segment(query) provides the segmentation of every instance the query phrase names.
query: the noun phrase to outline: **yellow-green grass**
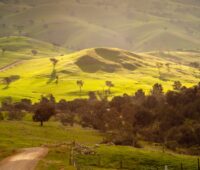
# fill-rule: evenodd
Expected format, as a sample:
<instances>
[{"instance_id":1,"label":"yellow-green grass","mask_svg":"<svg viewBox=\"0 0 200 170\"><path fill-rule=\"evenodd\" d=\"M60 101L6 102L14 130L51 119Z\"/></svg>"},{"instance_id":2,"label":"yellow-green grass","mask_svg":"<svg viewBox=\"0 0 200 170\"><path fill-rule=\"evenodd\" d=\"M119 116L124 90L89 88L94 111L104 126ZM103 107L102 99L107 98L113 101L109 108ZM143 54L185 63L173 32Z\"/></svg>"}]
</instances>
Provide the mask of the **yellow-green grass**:
<instances>
[{"instance_id":1,"label":"yellow-green grass","mask_svg":"<svg viewBox=\"0 0 200 170\"><path fill-rule=\"evenodd\" d=\"M40 161L37 168L39 170L55 170L63 168L67 170L72 170L75 168L73 166L69 166L69 146L65 145L59 146L59 144L66 143L70 142L74 140L85 145L93 145L102 141L102 135L96 131L89 129L83 129L77 126L73 127L63 127L60 123L52 121L45 123L45 127L40 127L38 123L31 122L29 114L24 121L1 121L0 124L1 135L0 138L0 159L2 159L9 155L10 155L17 151L18 149L28 147L45 146L49 146L49 152L47 156ZM155 165L162 166L166 164L177 167L179 166L182 161L185 168L188 167L192 168L196 167L197 158L196 157L180 155L171 153L164 153L158 150L135 149L131 147L113 146L107 146L101 145L97 152L101 159L101 166L99 167L95 165L98 163L98 156L76 156L77 161L79 166L92 166L93 169L107 169L109 170L118 168L120 159L123 159L123 165L130 169L135 167L143 165L144 167L155 166Z\"/></svg>"},{"instance_id":2,"label":"yellow-green grass","mask_svg":"<svg viewBox=\"0 0 200 170\"><path fill-rule=\"evenodd\" d=\"M31 121L30 118L31 114L25 120L21 121L0 121L0 131L1 129L0 138L0 159L2 159L11 154L19 149L23 148L32 147L43 146L43 145L47 146L47 147L52 145L52 146L63 143L69 143L75 140L76 141L82 143L86 145L90 145L101 142L102 138L101 134L93 130L89 129L84 129L78 126L72 127L66 127L62 126L59 122L52 121L54 120L48 122L44 124L44 127L40 127L39 124Z\"/></svg>"},{"instance_id":3,"label":"yellow-green grass","mask_svg":"<svg viewBox=\"0 0 200 170\"><path fill-rule=\"evenodd\" d=\"M37 167L37 170L55 170L59 169L74 170L75 168L69 165L70 146L66 144L75 140L77 142L89 146L93 146L96 144L101 142L103 138L103 134L91 129L84 129L78 126L70 127L63 127L60 123L53 120L45 123L44 127L40 127L38 123L32 122L30 114L27 114L23 121L0 121L0 159L2 159L17 152L20 148L33 147L44 146L49 148L49 152L47 156L40 161ZM111 146L101 145L97 150L97 155L85 156L76 155L75 157L77 162L77 165L85 168L86 169L89 167L96 170L113 170L119 168L119 162L122 158L124 167L130 169L141 167L146 168L158 166L158 167L162 167L166 164L175 167L179 167L182 162L183 166L189 170L194 170L197 165L197 157L182 155L175 154L167 151L164 154L161 150L152 148L150 149L137 149L132 147L120 146ZM99 155L101 158L99 166L98 163Z\"/></svg>"},{"instance_id":4,"label":"yellow-green grass","mask_svg":"<svg viewBox=\"0 0 200 170\"><path fill-rule=\"evenodd\" d=\"M51 44L37 40L31 38L25 37L13 36L9 36L11 37L4 37L0 38L0 68L1 68L12 63L17 61L33 59L37 58L52 57L56 55L65 54L67 51L62 48L60 48L56 47ZM38 54L34 55L32 54L32 50L36 50ZM3 54L2 49L4 49L6 50Z\"/></svg>"},{"instance_id":5,"label":"yellow-green grass","mask_svg":"<svg viewBox=\"0 0 200 170\"><path fill-rule=\"evenodd\" d=\"M57 84L51 79L51 75L53 67L49 59L49 57L26 60L22 63L5 71L0 73L0 78L13 75L19 75L20 79L10 84L8 88L5 89L5 84L1 83L0 86L0 97L2 98L10 96L17 100L23 98L29 98L36 102L39 99L41 95L52 93L56 98L58 100L62 98L69 100L79 97L87 97L88 91L101 91L107 89L105 85L105 81L109 80L114 83L115 87L111 88L111 97L115 95L121 95L125 93L132 95L137 89L143 89L148 94L154 83L162 83L165 92L170 89L172 89L173 82L178 80L182 82L183 85L188 86L192 86L200 81L199 74L200 76L199 70L186 66L189 57L192 61L196 61L197 56L187 53L170 52L169 56L174 55L185 56L180 59L186 63L176 64L180 61L173 61L172 58L162 57L157 56L155 53L144 53L134 54L120 49L94 48L62 56L55 56L59 61L56 67L56 71L59 78L59 83ZM76 81L80 79L84 81L84 85L82 88L82 94L79 93L79 88L76 84ZM158 62L163 64L163 66L160 70L160 76L156 64ZM131 64L135 68L127 68L122 65L125 63ZM170 63L170 70L165 65L166 63ZM82 63L77 64L81 59ZM115 70L110 70L113 66ZM89 59L89 63L85 58ZM92 59L93 63L90 62Z\"/></svg>"}]
</instances>

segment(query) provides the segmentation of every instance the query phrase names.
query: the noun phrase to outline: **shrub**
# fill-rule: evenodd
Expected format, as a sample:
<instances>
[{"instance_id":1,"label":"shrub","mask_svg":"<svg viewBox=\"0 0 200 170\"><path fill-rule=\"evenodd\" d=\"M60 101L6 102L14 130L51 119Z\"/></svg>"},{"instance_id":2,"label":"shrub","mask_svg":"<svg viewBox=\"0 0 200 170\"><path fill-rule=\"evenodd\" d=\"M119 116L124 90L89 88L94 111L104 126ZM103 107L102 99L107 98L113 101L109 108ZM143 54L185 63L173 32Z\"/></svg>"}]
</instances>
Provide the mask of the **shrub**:
<instances>
[{"instance_id":1,"label":"shrub","mask_svg":"<svg viewBox=\"0 0 200 170\"><path fill-rule=\"evenodd\" d=\"M21 111L11 110L12 111L8 111L7 114L8 120L22 120L25 115L25 112Z\"/></svg>"}]
</instances>

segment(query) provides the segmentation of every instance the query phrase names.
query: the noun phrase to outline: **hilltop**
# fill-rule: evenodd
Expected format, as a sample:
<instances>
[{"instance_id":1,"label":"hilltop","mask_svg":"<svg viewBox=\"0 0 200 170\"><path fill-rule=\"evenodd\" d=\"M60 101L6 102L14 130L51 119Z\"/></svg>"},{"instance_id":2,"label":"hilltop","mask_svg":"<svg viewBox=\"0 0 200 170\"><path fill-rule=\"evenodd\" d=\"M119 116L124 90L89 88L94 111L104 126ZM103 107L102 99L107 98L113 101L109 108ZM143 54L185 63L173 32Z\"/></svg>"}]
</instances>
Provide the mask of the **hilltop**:
<instances>
[{"instance_id":1,"label":"hilltop","mask_svg":"<svg viewBox=\"0 0 200 170\"><path fill-rule=\"evenodd\" d=\"M2 0L0 4L0 36L13 35L22 35L27 36L63 46L69 49L78 50L93 47L99 47L103 46L110 47L115 47L139 52L157 50L197 49L200 47L200 35L199 31L200 27L199 22L200 24L200 2L196 0L187 1L173 0L164 1L156 0L142 0L138 2L138 0L124 0L122 4L120 0L111 1L99 0L69 0L65 1L59 0L56 1L48 0L27 1L23 0Z\"/></svg>"}]
</instances>

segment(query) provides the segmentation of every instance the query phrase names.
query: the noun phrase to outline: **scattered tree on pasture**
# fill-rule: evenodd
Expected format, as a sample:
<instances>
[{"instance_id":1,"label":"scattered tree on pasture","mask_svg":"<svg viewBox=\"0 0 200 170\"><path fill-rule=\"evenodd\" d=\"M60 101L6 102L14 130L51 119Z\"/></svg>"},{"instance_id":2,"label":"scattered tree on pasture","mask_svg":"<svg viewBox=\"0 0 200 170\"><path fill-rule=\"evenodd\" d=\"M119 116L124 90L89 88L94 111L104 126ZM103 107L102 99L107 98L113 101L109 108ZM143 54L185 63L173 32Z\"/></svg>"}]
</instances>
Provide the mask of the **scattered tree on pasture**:
<instances>
[{"instance_id":1,"label":"scattered tree on pasture","mask_svg":"<svg viewBox=\"0 0 200 170\"><path fill-rule=\"evenodd\" d=\"M12 79L9 77L4 77L3 80L4 84L5 82L6 87L4 88L9 88L10 83L11 85Z\"/></svg>"},{"instance_id":2,"label":"scattered tree on pasture","mask_svg":"<svg viewBox=\"0 0 200 170\"><path fill-rule=\"evenodd\" d=\"M56 66L59 60L58 60L55 58L50 58L50 62L51 62L53 66L53 70L55 70L55 66Z\"/></svg>"},{"instance_id":3,"label":"scattered tree on pasture","mask_svg":"<svg viewBox=\"0 0 200 170\"><path fill-rule=\"evenodd\" d=\"M34 55L34 56L38 54L38 51L33 49L34 50L31 50L32 55Z\"/></svg>"},{"instance_id":4,"label":"scattered tree on pasture","mask_svg":"<svg viewBox=\"0 0 200 170\"><path fill-rule=\"evenodd\" d=\"M153 89L151 90L151 94L156 97L159 97L163 95L164 94L162 85L157 83L153 85Z\"/></svg>"},{"instance_id":5,"label":"scattered tree on pasture","mask_svg":"<svg viewBox=\"0 0 200 170\"><path fill-rule=\"evenodd\" d=\"M81 97L82 90L83 84L84 86L84 81L82 80L77 80L77 82L76 83L79 88L80 94Z\"/></svg>"},{"instance_id":6,"label":"scattered tree on pasture","mask_svg":"<svg viewBox=\"0 0 200 170\"><path fill-rule=\"evenodd\" d=\"M53 102L52 102L48 99L44 97L43 96L39 104L36 105L36 107L33 117L33 121L38 122L40 122L40 125L43 126L43 122L48 121L51 117L52 116L56 114L55 106Z\"/></svg>"},{"instance_id":7,"label":"scattered tree on pasture","mask_svg":"<svg viewBox=\"0 0 200 170\"><path fill-rule=\"evenodd\" d=\"M1 51L2 49L2 55L3 57L6 51L6 48L2 48Z\"/></svg>"},{"instance_id":8,"label":"scattered tree on pasture","mask_svg":"<svg viewBox=\"0 0 200 170\"><path fill-rule=\"evenodd\" d=\"M173 89L175 90L179 90L177 91L181 90L182 86L181 82L179 81L175 81L173 85Z\"/></svg>"},{"instance_id":9,"label":"scattered tree on pasture","mask_svg":"<svg viewBox=\"0 0 200 170\"><path fill-rule=\"evenodd\" d=\"M89 102L93 102L92 103L98 100L95 92L94 91L90 91L88 94L89 100L88 98Z\"/></svg>"},{"instance_id":10,"label":"scattered tree on pasture","mask_svg":"<svg viewBox=\"0 0 200 170\"><path fill-rule=\"evenodd\" d=\"M111 88L114 87L114 83L113 85L112 81L106 81L105 84L108 88L108 92L111 93Z\"/></svg>"},{"instance_id":11,"label":"scattered tree on pasture","mask_svg":"<svg viewBox=\"0 0 200 170\"><path fill-rule=\"evenodd\" d=\"M167 67L167 71L170 72L171 70L171 66L170 68L171 64L172 63L166 63L165 66Z\"/></svg>"},{"instance_id":12,"label":"scattered tree on pasture","mask_svg":"<svg viewBox=\"0 0 200 170\"><path fill-rule=\"evenodd\" d=\"M51 80L56 80L55 83L58 84L58 80L59 78L57 74L57 72L55 68L59 60L58 60L55 58L50 58L50 62L52 63L53 69L51 73Z\"/></svg>"}]
</instances>

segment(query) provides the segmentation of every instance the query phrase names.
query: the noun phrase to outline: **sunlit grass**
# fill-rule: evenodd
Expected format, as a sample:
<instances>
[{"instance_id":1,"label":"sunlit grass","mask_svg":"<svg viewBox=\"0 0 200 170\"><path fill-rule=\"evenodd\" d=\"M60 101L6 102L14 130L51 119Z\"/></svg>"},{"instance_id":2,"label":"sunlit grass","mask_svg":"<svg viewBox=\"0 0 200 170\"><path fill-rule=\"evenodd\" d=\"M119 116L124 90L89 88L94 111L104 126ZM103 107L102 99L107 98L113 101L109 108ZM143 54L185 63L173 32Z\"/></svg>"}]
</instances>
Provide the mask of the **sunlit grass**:
<instances>
[{"instance_id":1,"label":"sunlit grass","mask_svg":"<svg viewBox=\"0 0 200 170\"><path fill-rule=\"evenodd\" d=\"M56 85L55 80L50 82L50 78L52 70L52 65L48 57L28 60L17 66L5 71L0 73L0 77L3 77L13 75L19 75L20 79L10 84L9 89L4 89L5 85L1 83L0 88L1 97L11 96L15 99L25 98L29 98L36 102L42 94L47 94L52 93L58 100L62 98L69 100L82 96L86 98L89 91L102 91L108 88L105 85L105 81L109 80L114 83L115 87L111 88L112 96L117 95L121 95L125 93L132 95L137 89L142 89L148 94L154 83L160 83L163 85L165 93L168 89L172 89L173 82L178 80L182 82L183 85L187 86L191 86L199 82L198 74L200 74L198 70L195 70L187 66L179 65L172 63L170 71L164 66L160 69L161 74L159 76L158 70L156 67L156 61L165 64L170 61L149 55L145 54L140 54L144 59L135 61L139 64L142 62L147 66L138 67L135 71L131 71L124 69L119 69L112 73L109 73L100 71L93 73L87 73L82 71L75 63L79 58L87 54L94 56L97 60L101 60L106 63L108 61L104 59L98 59L99 57L91 50L86 50L76 53L63 56L58 56L56 57L59 61L56 67L57 73L59 76L59 83ZM84 85L82 89L82 94L79 93L79 89L77 85L76 86L76 81L80 79L84 81Z\"/></svg>"}]
</instances>

